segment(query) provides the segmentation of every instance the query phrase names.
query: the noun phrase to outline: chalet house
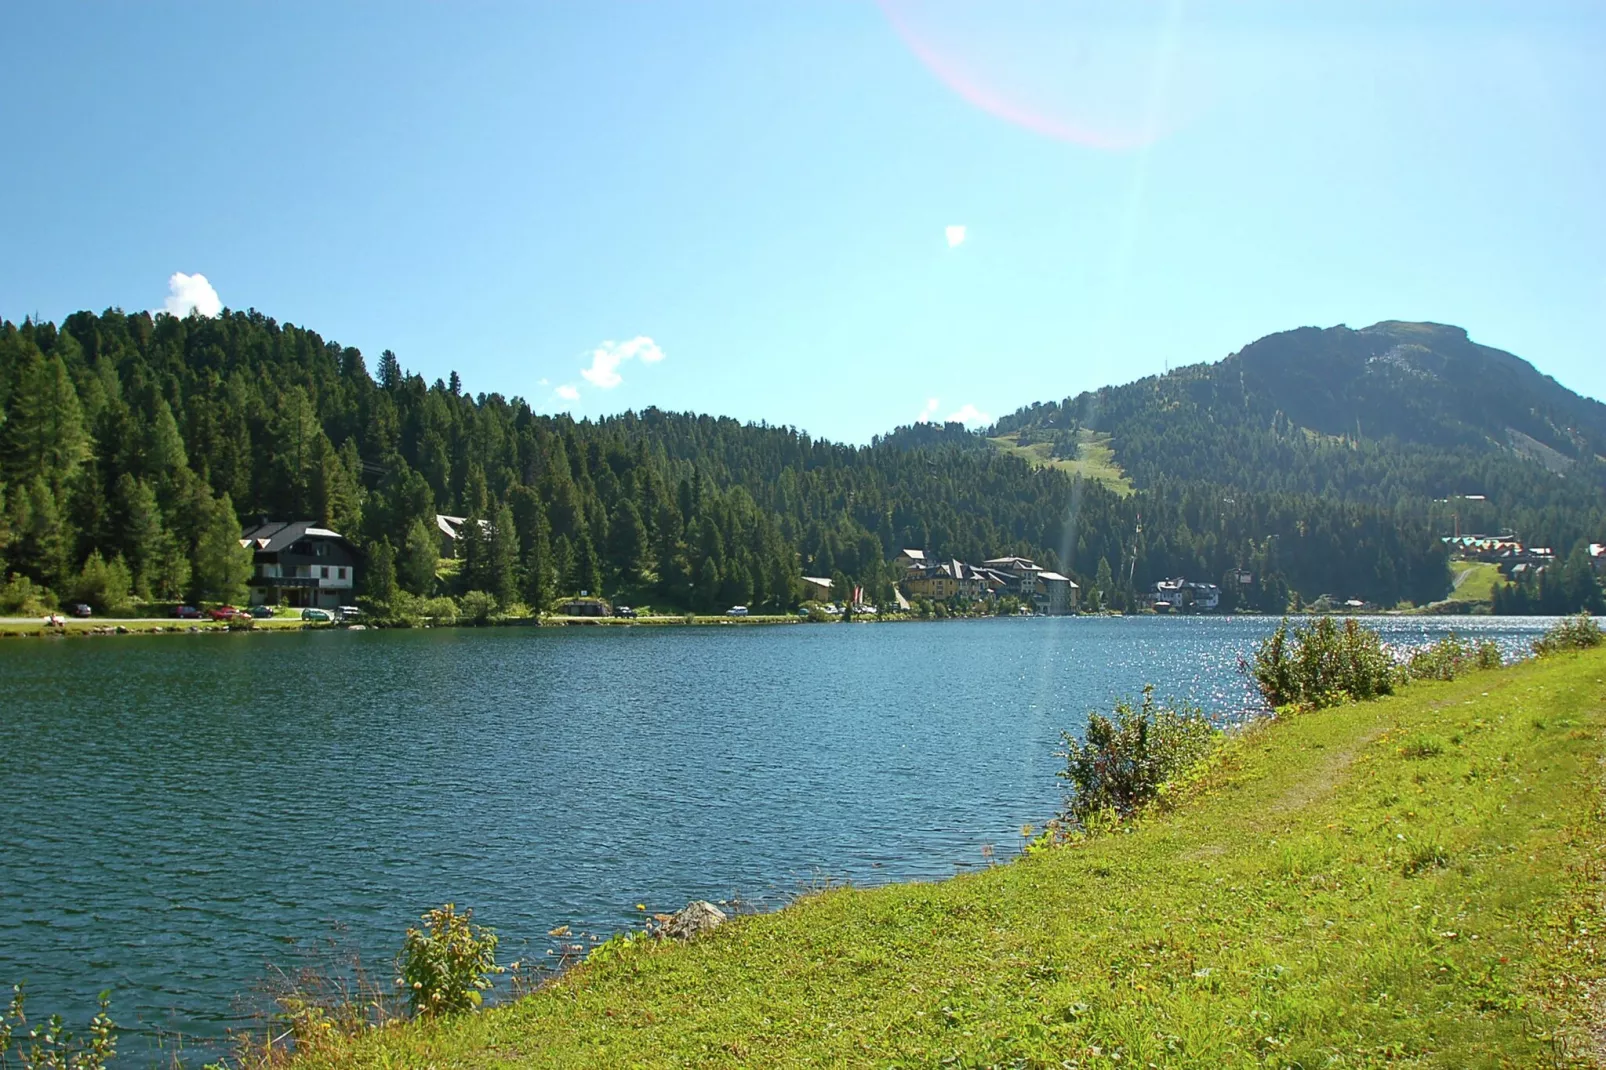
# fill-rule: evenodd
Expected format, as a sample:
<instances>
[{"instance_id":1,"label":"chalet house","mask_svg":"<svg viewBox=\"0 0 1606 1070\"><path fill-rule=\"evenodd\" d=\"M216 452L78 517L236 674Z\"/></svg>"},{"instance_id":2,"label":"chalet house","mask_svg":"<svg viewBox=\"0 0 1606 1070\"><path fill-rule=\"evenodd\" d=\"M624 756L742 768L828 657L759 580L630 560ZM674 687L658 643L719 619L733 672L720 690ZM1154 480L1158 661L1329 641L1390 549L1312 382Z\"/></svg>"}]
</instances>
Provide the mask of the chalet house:
<instances>
[{"instance_id":1,"label":"chalet house","mask_svg":"<svg viewBox=\"0 0 1606 1070\"><path fill-rule=\"evenodd\" d=\"M830 578L801 576L805 601L830 602L832 582Z\"/></svg>"},{"instance_id":2,"label":"chalet house","mask_svg":"<svg viewBox=\"0 0 1606 1070\"><path fill-rule=\"evenodd\" d=\"M1588 547L1588 554L1592 567L1597 574L1606 574L1606 544L1591 543Z\"/></svg>"},{"instance_id":3,"label":"chalet house","mask_svg":"<svg viewBox=\"0 0 1606 1070\"><path fill-rule=\"evenodd\" d=\"M893 560L893 565L905 571L926 567L930 564L930 560L924 551L919 549L903 548Z\"/></svg>"},{"instance_id":4,"label":"chalet house","mask_svg":"<svg viewBox=\"0 0 1606 1070\"><path fill-rule=\"evenodd\" d=\"M439 555L443 558L456 558L459 553L458 545L462 535L462 527L466 522L466 518L437 514L434 519L439 543ZM482 530L489 530L490 521L482 519L478 522Z\"/></svg>"},{"instance_id":5,"label":"chalet house","mask_svg":"<svg viewBox=\"0 0 1606 1070\"><path fill-rule=\"evenodd\" d=\"M294 607L334 608L352 602L358 558L356 548L339 533L319 526L316 521L266 522L245 532L240 543L253 551L253 570L248 583L250 604L288 605Z\"/></svg>"}]
</instances>

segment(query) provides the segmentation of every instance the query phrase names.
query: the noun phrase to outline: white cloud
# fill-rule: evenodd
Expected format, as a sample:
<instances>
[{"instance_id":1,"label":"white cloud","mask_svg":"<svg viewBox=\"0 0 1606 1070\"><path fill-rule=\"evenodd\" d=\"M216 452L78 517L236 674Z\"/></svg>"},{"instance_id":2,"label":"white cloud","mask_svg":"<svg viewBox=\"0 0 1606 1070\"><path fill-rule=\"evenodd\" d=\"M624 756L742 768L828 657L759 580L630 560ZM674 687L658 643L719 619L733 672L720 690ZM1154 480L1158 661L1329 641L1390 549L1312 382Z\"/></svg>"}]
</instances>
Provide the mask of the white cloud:
<instances>
[{"instance_id":1,"label":"white cloud","mask_svg":"<svg viewBox=\"0 0 1606 1070\"><path fill-rule=\"evenodd\" d=\"M936 412L940 403L938 398L930 396L921 412L916 418L916 423L924 423L929 422Z\"/></svg>"},{"instance_id":2,"label":"white cloud","mask_svg":"<svg viewBox=\"0 0 1606 1070\"><path fill-rule=\"evenodd\" d=\"M538 385L543 386L547 386L550 382L548 378L544 377L538 380Z\"/></svg>"},{"instance_id":3,"label":"white cloud","mask_svg":"<svg viewBox=\"0 0 1606 1070\"><path fill-rule=\"evenodd\" d=\"M967 227L963 225L948 225L945 229L947 243L950 248L957 247L965 242L967 235Z\"/></svg>"},{"instance_id":4,"label":"white cloud","mask_svg":"<svg viewBox=\"0 0 1606 1070\"><path fill-rule=\"evenodd\" d=\"M557 387L554 391L557 397L570 402L578 400L580 396L579 390L574 386L570 384L565 384Z\"/></svg>"},{"instance_id":5,"label":"white cloud","mask_svg":"<svg viewBox=\"0 0 1606 1070\"><path fill-rule=\"evenodd\" d=\"M164 303L164 310L174 316L183 317L194 311L205 317L215 317L222 311L222 304L218 294L203 274L189 275L176 271L168 280L169 294Z\"/></svg>"},{"instance_id":6,"label":"white cloud","mask_svg":"<svg viewBox=\"0 0 1606 1070\"><path fill-rule=\"evenodd\" d=\"M582 370L582 376L600 389L611 389L622 383L622 377L618 372L619 364L637 358L645 364L656 363L663 360L665 355L662 350L650 337L639 336L622 343L606 341L592 351L590 367Z\"/></svg>"},{"instance_id":7,"label":"white cloud","mask_svg":"<svg viewBox=\"0 0 1606 1070\"><path fill-rule=\"evenodd\" d=\"M973 403L967 403L958 410L950 414L947 418L947 422L959 422L968 426L975 425L984 425L992 422L992 417L988 414L979 410Z\"/></svg>"}]
</instances>

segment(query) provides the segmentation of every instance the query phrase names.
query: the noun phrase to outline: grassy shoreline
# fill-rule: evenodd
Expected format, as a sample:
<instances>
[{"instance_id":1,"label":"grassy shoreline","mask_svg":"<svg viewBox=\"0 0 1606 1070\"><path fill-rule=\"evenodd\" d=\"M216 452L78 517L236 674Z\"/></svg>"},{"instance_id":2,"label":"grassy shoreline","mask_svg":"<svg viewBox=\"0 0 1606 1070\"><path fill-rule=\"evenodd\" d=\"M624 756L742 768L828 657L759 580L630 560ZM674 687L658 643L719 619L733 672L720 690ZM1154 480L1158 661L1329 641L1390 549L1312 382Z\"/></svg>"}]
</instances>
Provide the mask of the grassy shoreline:
<instances>
[{"instance_id":1,"label":"grassy shoreline","mask_svg":"<svg viewBox=\"0 0 1606 1070\"><path fill-rule=\"evenodd\" d=\"M475 1016L399 1025L302 1053L297 1066L1064 1066L1454 1066L1587 1065L1591 987L1602 974L1596 919L1606 876L1597 858L1606 843L1600 785L1606 711L1606 649L1411 686L1399 695L1264 723L1237 736L1177 808L1124 831L941 882L829 891L772 914L739 918L692 945L618 944L531 997Z\"/></svg>"}]
</instances>

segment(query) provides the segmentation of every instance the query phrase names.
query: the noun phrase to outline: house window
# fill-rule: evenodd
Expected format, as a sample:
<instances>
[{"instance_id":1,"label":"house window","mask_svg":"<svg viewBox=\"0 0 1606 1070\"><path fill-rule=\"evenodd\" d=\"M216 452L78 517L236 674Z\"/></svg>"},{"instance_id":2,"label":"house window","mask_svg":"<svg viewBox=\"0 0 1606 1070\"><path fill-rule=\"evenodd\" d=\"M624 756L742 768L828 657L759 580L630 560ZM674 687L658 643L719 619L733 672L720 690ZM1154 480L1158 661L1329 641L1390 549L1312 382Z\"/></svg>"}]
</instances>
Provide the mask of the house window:
<instances>
[{"instance_id":1,"label":"house window","mask_svg":"<svg viewBox=\"0 0 1606 1070\"><path fill-rule=\"evenodd\" d=\"M325 566L321 566L321 579L329 579L329 567Z\"/></svg>"},{"instance_id":2,"label":"house window","mask_svg":"<svg viewBox=\"0 0 1606 1070\"><path fill-rule=\"evenodd\" d=\"M347 579L347 567L338 567L338 579L343 580Z\"/></svg>"}]
</instances>

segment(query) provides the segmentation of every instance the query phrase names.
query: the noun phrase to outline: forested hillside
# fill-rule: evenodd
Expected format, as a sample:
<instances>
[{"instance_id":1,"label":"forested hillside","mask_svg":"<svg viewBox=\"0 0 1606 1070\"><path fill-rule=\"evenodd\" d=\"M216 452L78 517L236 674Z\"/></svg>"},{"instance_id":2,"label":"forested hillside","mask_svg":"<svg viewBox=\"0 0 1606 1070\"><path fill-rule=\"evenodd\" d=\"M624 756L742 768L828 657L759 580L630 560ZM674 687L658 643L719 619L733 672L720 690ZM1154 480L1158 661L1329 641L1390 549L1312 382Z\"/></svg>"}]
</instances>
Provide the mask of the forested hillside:
<instances>
[{"instance_id":1,"label":"forested hillside","mask_svg":"<svg viewBox=\"0 0 1606 1070\"><path fill-rule=\"evenodd\" d=\"M1465 531L1512 529L1531 542L1566 549L1581 540L1606 536L1606 405L1573 393L1509 353L1472 343L1460 327L1388 321L1363 330L1307 328L1270 335L1217 363L1194 365L1057 402L1030 406L1000 420L990 434L1010 436L1022 445L1049 442L1060 455L1074 456L1079 431L1107 434L1115 460L1139 488L1202 483L1253 491L1318 494L1326 498L1378 505L1423 519L1449 532L1457 514Z\"/></svg>"},{"instance_id":2,"label":"forested hillside","mask_svg":"<svg viewBox=\"0 0 1606 1070\"><path fill-rule=\"evenodd\" d=\"M801 574L836 576L887 594L890 557L903 545L972 560L1017 552L1073 574L1093 600L1125 604L1132 589L1171 574L1216 579L1235 566L1253 570L1256 582L1229 595L1280 612L1291 594L1357 596L1385 604L1441 598L1450 585L1445 556L1420 508L1311 494L1284 480L1224 494L1214 479L1143 477L1151 489L1126 497L936 429L902 433L863 448L833 444L794 430L653 410L591 422L535 412L521 399L466 391L455 376L429 385L385 351L371 371L362 353L252 311L183 319L112 311L0 328L0 566L6 581L0 613L59 600L239 598L242 577L241 524L263 519L318 519L356 541L367 559L359 574L371 599L484 591L504 607L545 607L560 593L602 590L662 606L710 609L737 603L780 609L795 604ZM470 517L463 572L449 581L436 578L436 512Z\"/></svg>"}]
</instances>

